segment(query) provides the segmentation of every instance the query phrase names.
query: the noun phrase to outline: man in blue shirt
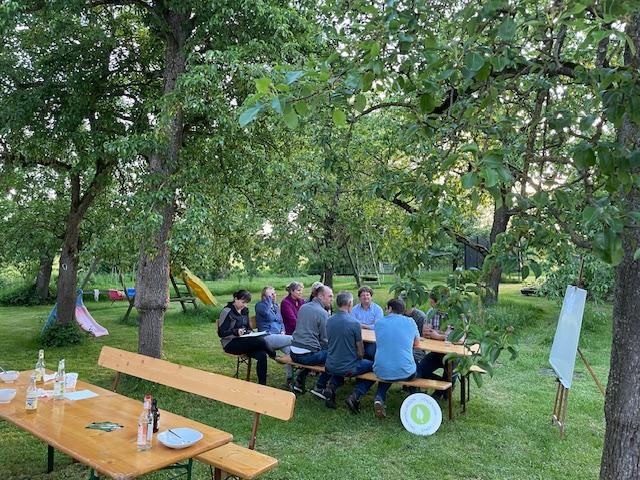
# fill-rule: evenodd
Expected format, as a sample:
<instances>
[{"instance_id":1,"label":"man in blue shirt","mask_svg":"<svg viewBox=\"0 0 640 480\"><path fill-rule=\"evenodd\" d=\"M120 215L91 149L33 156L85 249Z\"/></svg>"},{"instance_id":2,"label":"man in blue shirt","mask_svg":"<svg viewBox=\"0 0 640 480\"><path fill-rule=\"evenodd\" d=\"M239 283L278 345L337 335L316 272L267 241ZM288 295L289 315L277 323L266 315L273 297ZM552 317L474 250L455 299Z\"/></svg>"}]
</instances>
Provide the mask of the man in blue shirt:
<instances>
[{"instance_id":1,"label":"man in blue shirt","mask_svg":"<svg viewBox=\"0 0 640 480\"><path fill-rule=\"evenodd\" d=\"M412 319L403 315L405 310L404 302L399 299L391 299L387 304L387 316L376 322L375 327L377 350L373 370L377 377L381 380L392 382L400 380L412 380L416 374L416 366L413 356L413 348L418 346L420 338L416 324ZM374 382L366 380L359 380L353 392L345 401L353 413L358 413L360 409L359 401L361 397L365 395ZM377 417L386 417L385 404L386 394L392 383L379 382L374 403L374 410Z\"/></svg>"},{"instance_id":2,"label":"man in blue shirt","mask_svg":"<svg viewBox=\"0 0 640 480\"><path fill-rule=\"evenodd\" d=\"M372 301L373 291L369 286L361 286L358 291L358 297L361 303L353 308L352 313L364 329L373 329L375 324L378 320L382 319L384 315L381 307ZM365 346L365 358L372 360L375 358L376 347L375 343L367 343Z\"/></svg>"},{"instance_id":3,"label":"man in blue shirt","mask_svg":"<svg viewBox=\"0 0 640 480\"><path fill-rule=\"evenodd\" d=\"M263 331L269 333L264 337L271 350L280 350L286 354L290 354L290 347L292 339L291 335L286 335L283 320L276 299L276 294L275 289L271 286L267 286L262 289L261 301L256 303L255 307L256 317L256 323L258 331ZM291 366L286 365L287 387L290 388L292 382L293 370Z\"/></svg>"},{"instance_id":4,"label":"man in blue shirt","mask_svg":"<svg viewBox=\"0 0 640 480\"><path fill-rule=\"evenodd\" d=\"M351 314L353 305L353 295L349 292L340 292L337 296L336 300L338 311L327 320L328 353L325 365L326 372L331 374L331 378L324 392L325 404L328 408L336 408L335 400L336 390L343 382L345 376L349 377L356 376L371 371L373 366L373 361L364 358L364 347L360 324Z\"/></svg>"}]
</instances>

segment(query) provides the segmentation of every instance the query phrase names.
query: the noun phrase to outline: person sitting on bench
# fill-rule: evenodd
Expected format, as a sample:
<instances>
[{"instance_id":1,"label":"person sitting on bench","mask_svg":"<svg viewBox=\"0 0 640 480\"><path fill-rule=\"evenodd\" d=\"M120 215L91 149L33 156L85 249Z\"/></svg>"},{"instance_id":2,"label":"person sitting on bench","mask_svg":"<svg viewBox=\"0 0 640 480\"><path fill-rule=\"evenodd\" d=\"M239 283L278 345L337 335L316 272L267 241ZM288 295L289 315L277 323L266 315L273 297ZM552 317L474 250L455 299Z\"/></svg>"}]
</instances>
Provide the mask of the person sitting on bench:
<instances>
[{"instance_id":1,"label":"person sitting on bench","mask_svg":"<svg viewBox=\"0 0 640 480\"><path fill-rule=\"evenodd\" d=\"M256 303L255 307L257 330L267 332L265 340L271 350L279 350L288 355L290 352L290 347L292 338L290 335L286 335L283 321L277 301L276 293L274 287L267 286L262 289L261 297L261 301ZM287 383L287 388L291 388L293 369L290 365L286 365Z\"/></svg>"},{"instance_id":2,"label":"person sitting on bench","mask_svg":"<svg viewBox=\"0 0 640 480\"><path fill-rule=\"evenodd\" d=\"M251 294L246 290L239 290L233 294L233 301L229 302L221 312L218 321L218 334L225 352L236 355L246 355L256 360L258 381L261 385L266 385L267 371L267 356L275 357L275 353L267 344L264 337L242 337L252 331L249 322L249 312L247 305L251 300Z\"/></svg>"},{"instance_id":3,"label":"person sitting on bench","mask_svg":"<svg viewBox=\"0 0 640 480\"><path fill-rule=\"evenodd\" d=\"M413 349L419 345L420 339L417 327L413 320L403 315L405 308L404 302L399 299L390 299L387 304L387 316L376 322L375 329L377 348L373 371L378 378L389 382L411 380L416 377L416 365L413 358ZM353 413L359 413L360 408L359 399L366 394L374 382L369 380L359 380L355 387L354 391L345 401ZM385 401L387 392L392 383L378 382L378 386L374 404L375 415L380 418L386 417Z\"/></svg>"},{"instance_id":4,"label":"person sitting on bench","mask_svg":"<svg viewBox=\"0 0 640 480\"><path fill-rule=\"evenodd\" d=\"M336 390L344 383L344 377L352 377L371 371L373 367L373 360L364 359L364 347L360 324L351 313L353 306L353 295L349 292L340 292L336 298L338 311L327 320L328 352L325 369L331 376L324 393L325 405L329 408L336 408Z\"/></svg>"},{"instance_id":5,"label":"person sitting on bench","mask_svg":"<svg viewBox=\"0 0 640 480\"><path fill-rule=\"evenodd\" d=\"M288 295L283 298L280 307L285 328L285 333L288 335L292 335L295 329L299 310L304 303L303 295L304 285L301 283L293 281L286 288Z\"/></svg>"},{"instance_id":6,"label":"person sitting on bench","mask_svg":"<svg viewBox=\"0 0 640 480\"><path fill-rule=\"evenodd\" d=\"M453 333L453 327L449 325L444 333L441 330L442 324L446 322L447 314L438 309L438 295L436 291L432 291L429 295L429 302L431 306L427 313L422 332L422 337L442 341L449 340ZM419 363L417 367L417 375L421 378L436 380L440 381L445 380L445 375L439 375L434 372L440 368L445 369L444 360L445 353L429 352ZM432 395L433 398L438 399L446 398L447 392L436 390ZM455 383L455 376L451 381Z\"/></svg>"},{"instance_id":7,"label":"person sitting on bench","mask_svg":"<svg viewBox=\"0 0 640 480\"><path fill-rule=\"evenodd\" d=\"M358 289L358 296L360 303L353 308L352 313L355 318L360 322L362 328L367 329L373 329L376 322L384 316L384 313L381 307L372 301L373 291L369 286L363 286ZM375 358L376 347L376 343L367 343L365 346L365 358L372 360Z\"/></svg>"},{"instance_id":8,"label":"person sitting on bench","mask_svg":"<svg viewBox=\"0 0 640 480\"><path fill-rule=\"evenodd\" d=\"M406 298L399 297L404 300L406 305L404 315L411 318L415 321L419 333L421 337L424 337L424 332L428 330L426 321L427 317L426 313L412 305L406 303ZM426 355L425 351L419 348L414 348L413 352L414 360L417 366L420 362ZM403 389L409 390L409 387L403 387Z\"/></svg>"},{"instance_id":9,"label":"person sitting on bench","mask_svg":"<svg viewBox=\"0 0 640 480\"><path fill-rule=\"evenodd\" d=\"M300 308L290 350L291 359L295 362L304 365L323 365L327 357L327 339L326 324L328 316L326 307L331 305L333 298L333 292L331 288L323 286L318 288L317 295L313 301L305 304ZM302 369L298 374L293 387L294 392L305 393L305 382L308 373L308 369ZM326 386L329 375L323 372L320 376L313 390L317 396L321 396Z\"/></svg>"}]
</instances>

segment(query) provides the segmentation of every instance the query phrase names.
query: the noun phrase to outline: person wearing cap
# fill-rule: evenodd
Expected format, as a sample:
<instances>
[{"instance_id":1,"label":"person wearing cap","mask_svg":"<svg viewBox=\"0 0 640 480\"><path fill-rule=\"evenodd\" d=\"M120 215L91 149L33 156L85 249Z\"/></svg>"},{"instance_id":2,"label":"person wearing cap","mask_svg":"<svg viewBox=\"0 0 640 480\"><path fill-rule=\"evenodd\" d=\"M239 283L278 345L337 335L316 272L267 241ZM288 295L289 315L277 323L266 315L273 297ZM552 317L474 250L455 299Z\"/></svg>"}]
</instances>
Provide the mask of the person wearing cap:
<instances>
[{"instance_id":1,"label":"person wearing cap","mask_svg":"<svg viewBox=\"0 0 640 480\"><path fill-rule=\"evenodd\" d=\"M303 296L304 285L301 283L293 281L286 288L288 294L282 301L280 307L285 328L285 334L292 335L296 327L298 312L305 303Z\"/></svg>"},{"instance_id":2,"label":"person wearing cap","mask_svg":"<svg viewBox=\"0 0 640 480\"><path fill-rule=\"evenodd\" d=\"M317 281L312 284L311 289L309 300L309 302L313 301L313 300L317 295L317 289L322 286L324 286L323 282Z\"/></svg>"}]
</instances>

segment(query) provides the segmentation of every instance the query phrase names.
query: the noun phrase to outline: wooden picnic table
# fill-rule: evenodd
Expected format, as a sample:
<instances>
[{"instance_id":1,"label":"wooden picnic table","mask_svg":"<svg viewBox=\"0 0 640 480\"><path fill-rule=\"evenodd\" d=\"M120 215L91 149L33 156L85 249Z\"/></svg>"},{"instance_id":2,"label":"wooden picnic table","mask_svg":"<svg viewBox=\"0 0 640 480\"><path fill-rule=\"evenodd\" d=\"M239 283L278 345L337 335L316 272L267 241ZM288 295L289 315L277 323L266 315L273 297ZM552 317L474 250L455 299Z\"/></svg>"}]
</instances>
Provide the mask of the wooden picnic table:
<instances>
[{"instance_id":1,"label":"wooden picnic table","mask_svg":"<svg viewBox=\"0 0 640 480\"><path fill-rule=\"evenodd\" d=\"M420 341L420 345L416 348L426 351L446 354L453 353L463 356L468 356L473 354L479 347L478 345L474 345L468 348L461 344L447 343L443 341L423 338L421 336ZM362 337L364 342L375 343L376 341L375 331L370 329L366 329L362 328Z\"/></svg>"},{"instance_id":2,"label":"wooden picnic table","mask_svg":"<svg viewBox=\"0 0 640 480\"><path fill-rule=\"evenodd\" d=\"M467 347L464 345L420 337L420 344L417 348L425 351L445 354L453 353L462 356L468 356L478 351L479 345L474 345ZM375 330L361 328L362 336L364 342L375 343L376 341ZM449 359L444 367L445 377L444 379L451 383L453 379L453 362ZM452 395L450 391L447 397L448 404L449 420L453 419ZM464 391L462 391L461 400L464 399ZM463 400L463 410L465 407L465 401Z\"/></svg>"},{"instance_id":3,"label":"wooden picnic table","mask_svg":"<svg viewBox=\"0 0 640 480\"><path fill-rule=\"evenodd\" d=\"M55 400L51 398L39 398L37 412L28 414L25 409L26 388L32 371L24 371L14 384L2 384L2 388L17 388L17 396L8 404L0 404L0 417L37 437L49 445L48 467L50 472L53 467L53 449L59 450L103 475L119 480L126 480L170 466L232 441L231 434L161 409L161 431L171 428L186 427L195 429L203 433L203 438L192 446L182 449L171 449L161 444L154 435L152 449L144 452L137 451L136 439L138 418L142 411L142 401L137 401L78 379L75 391L90 390L99 396L81 400ZM125 427L109 432L86 428L90 423L103 421L118 423ZM52 388L52 383L47 383L45 388Z\"/></svg>"}]
</instances>

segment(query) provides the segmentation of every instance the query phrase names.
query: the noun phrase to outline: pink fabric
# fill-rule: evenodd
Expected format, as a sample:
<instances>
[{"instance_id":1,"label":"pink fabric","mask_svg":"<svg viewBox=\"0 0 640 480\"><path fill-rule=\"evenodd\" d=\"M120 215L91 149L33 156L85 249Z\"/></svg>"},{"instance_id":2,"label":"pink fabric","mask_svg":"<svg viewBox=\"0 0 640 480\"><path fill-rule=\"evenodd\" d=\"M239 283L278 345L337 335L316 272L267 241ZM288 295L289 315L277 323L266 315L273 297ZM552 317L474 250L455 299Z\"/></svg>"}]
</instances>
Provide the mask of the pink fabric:
<instances>
[{"instance_id":1,"label":"pink fabric","mask_svg":"<svg viewBox=\"0 0 640 480\"><path fill-rule=\"evenodd\" d=\"M288 335L292 335L294 330L295 330L298 312L300 308L305 302L303 299L298 300L294 299L289 293L281 302L280 307L286 334Z\"/></svg>"}]
</instances>

